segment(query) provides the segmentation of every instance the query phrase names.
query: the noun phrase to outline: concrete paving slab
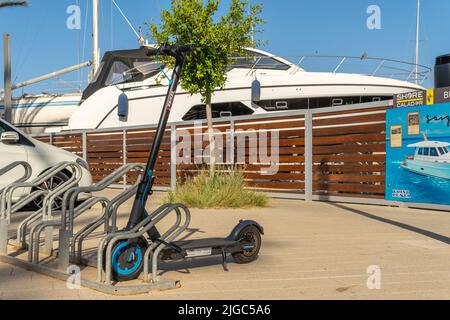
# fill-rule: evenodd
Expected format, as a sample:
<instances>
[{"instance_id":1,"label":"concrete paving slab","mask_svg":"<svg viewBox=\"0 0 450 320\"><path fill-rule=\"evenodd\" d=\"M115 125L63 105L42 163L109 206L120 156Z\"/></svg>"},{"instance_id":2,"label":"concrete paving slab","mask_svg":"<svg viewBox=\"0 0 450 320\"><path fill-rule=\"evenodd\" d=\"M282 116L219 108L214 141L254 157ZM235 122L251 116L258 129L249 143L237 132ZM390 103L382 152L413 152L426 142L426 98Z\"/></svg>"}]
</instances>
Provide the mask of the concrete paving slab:
<instances>
[{"instance_id":1,"label":"concrete paving slab","mask_svg":"<svg viewBox=\"0 0 450 320\"><path fill-rule=\"evenodd\" d=\"M218 236L226 236L240 219L254 219L264 226L266 233L263 238L263 245L260 258L254 263L247 265L236 265L229 259L229 272L224 272L220 264L220 258L206 259L189 262L162 264L161 277L181 280L182 285L179 289L125 297L110 296L87 289L69 290L64 282L0 263L0 299L450 299L450 214L445 212L351 204L339 204L273 199L268 208L237 210L192 210L192 227L196 229L191 238ZM369 266L377 266L381 272L381 288L373 291L367 287ZM131 204L127 203L120 211L119 224L124 226ZM81 224L100 214L96 208L77 222ZM158 192L152 199L151 209L158 207L162 194ZM108 190L103 196L113 196L118 190ZM94 246L99 238L88 240Z\"/></svg>"}]
</instances>

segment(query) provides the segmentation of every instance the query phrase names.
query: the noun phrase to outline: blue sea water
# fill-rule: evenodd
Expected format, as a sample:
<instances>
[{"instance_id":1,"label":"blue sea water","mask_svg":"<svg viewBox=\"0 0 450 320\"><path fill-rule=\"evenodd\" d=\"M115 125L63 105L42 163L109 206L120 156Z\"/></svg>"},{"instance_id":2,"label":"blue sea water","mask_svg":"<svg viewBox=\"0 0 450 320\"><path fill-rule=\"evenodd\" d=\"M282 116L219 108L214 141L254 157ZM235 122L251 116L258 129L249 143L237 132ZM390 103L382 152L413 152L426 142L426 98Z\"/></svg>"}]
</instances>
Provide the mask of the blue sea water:
<instances>
[{"instance_id":1,"label":"blue sea water","mask_svg":"<svg viewBox=\"0 0 450 320\"><path fill-rule=\"evenodd\" d=\"M450 204L450 180L420 175L406 170L401 167L402 161L393 161L386 166L388 166L387 171L388 175L386 189L386 198L389 200L410 202L423 203L442 204L446 205ZM409 197L405 198L394 197L393 194L400 191L404 191L407 197L409 193Z\"/></svg>"}]
</instances>

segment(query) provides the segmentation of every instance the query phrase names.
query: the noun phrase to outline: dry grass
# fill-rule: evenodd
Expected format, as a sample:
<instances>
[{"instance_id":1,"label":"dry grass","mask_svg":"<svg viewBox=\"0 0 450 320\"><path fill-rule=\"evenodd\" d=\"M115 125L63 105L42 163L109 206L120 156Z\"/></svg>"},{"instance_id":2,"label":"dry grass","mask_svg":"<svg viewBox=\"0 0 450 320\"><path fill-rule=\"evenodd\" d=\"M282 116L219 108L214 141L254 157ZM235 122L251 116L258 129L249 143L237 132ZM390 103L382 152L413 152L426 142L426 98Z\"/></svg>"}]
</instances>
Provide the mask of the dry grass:
<instances>
[{"instance_id":1,"label":"dry grass","mask_svg":"<svg viewBox=\"0 0 450 320\"><path fill-rule=\"evenodd\" d=\"M217 172L212 178L208 172L204 171L195 177L180 181L176 190L169 192L167 196L164 200L165 203L180 203L190 207L206 209L207 208L239 208L262 207L267 206L269 199L266 195L245 188L244 173L240 170L231 170L233 171Z\"/></svg>"}]
</instances>

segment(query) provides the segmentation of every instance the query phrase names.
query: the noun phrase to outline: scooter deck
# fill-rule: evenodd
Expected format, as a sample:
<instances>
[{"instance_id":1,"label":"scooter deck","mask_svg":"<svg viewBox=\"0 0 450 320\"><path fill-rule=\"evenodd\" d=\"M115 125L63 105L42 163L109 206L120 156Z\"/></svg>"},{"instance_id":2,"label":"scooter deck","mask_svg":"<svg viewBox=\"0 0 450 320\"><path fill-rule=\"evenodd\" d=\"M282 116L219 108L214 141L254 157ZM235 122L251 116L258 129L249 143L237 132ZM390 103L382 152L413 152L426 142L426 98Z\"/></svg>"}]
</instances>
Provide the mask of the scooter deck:
<instances>
[{"instance_id":1,"label":"scooter deck","mask_svg":"<svg viewBox=\"0 0 450 320\"><path fill-rule=\"evenodd\" d=\"M207 238L205 239L197 239L178 241L173 242L173 244L187 250L190 249L197 249L209 247L225 247L236 246L237 242L231 240L227 240L223 238Z\"/></svg>"},{"instance_id":2,"label":"scooter deck","mask_svg":"<svg viewBox=\"0 0 450 320\"><path fill-rule=\"evenodd\" d=\"M227 253L231 253L238 252L241 250L239 243L235 241L222 238L208 238L204 239L198 239L178 241L170 243L175 247L181 248L182 252L177 252L175 248L171 247L166 247L162 252L161 260L168 260L184 258L192 258L216 255Z\"/></svg>"}]
</instances>

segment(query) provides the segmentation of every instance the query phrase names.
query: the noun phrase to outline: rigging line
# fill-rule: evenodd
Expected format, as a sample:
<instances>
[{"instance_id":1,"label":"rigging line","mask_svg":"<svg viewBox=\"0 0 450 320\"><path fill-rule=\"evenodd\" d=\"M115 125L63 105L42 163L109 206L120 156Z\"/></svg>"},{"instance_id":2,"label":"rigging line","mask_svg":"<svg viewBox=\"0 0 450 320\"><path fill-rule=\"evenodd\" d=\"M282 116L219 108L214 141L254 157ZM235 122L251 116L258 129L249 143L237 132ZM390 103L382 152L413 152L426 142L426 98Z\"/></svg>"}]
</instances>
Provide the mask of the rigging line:
<instances>
[{"instance_id":1,"label":"rigging line","mask_svg":"<svg viewBox=\"0 0 450 320\"><path fill-rule=\"evenodd\" d=\"M110 50L113 50L113 34L114 30L113 19L113 5L111 0L110 2Z\"/></svg>"},{"instance_id":2,"label":"rigging line","mask_svg":"<svg viewBox=\"0 0 450 320\"><path fill-rule=\"evenodd\" d=\"M82 61L85 61L85 56L86 42L87 28L88 22L87 24L88 19L89 5L89 0L86 1L86 6L85 17L83 41L82 54ZM86 70L82 69L82 78L85 78L85 71Z\"/></svg>"},{"instance_id":3,"label":"rigging line","mask_svg":"<svg viewBox=\"0 0 450 320\"><path fill-rule=\"evenodd\" d=\"M77 52L77 60L78 58L77 64L80 64L81 62L81 51L80 53L81 45L81 37L80 32L77 32L77 47L78 45ZM80 81L82 76L82 71L80 70L77 71L78 80ZM80 0L76 0L76 4L80 9Z\"/></svg>"},{"instance_id":4,"label":"rigging line","mask_svg":"<svg viewBox=\"0 0 450 320\"><path fill-rule=\"evenodd\" d=\"M104 6L102 2L103 1L99 1L99 5L101 13L102 21L102 25L105 32L106 32L107 28L106 27L106 21L104 13ZM106 37L102 37L102 42L104 47L107 47L107 39Z\"/></svg>"},{"instance_id":5,"label":"rigging line","mask_svg":"<svg viewBox=\"0 0 450 320\"><path fill-rule=\"evenodd\" d=\"M116 7L119 11L120 13L126 21L138 39L140 36L138 32L135 29L131 23L121 9L115 1L116 0L111 0L112 2Z\"/></svg>"}]
</instances>

